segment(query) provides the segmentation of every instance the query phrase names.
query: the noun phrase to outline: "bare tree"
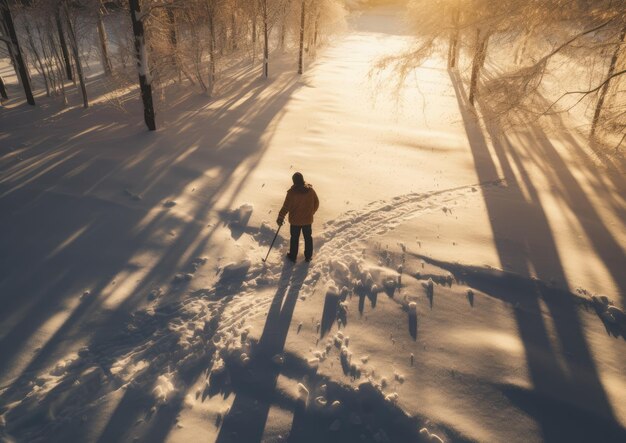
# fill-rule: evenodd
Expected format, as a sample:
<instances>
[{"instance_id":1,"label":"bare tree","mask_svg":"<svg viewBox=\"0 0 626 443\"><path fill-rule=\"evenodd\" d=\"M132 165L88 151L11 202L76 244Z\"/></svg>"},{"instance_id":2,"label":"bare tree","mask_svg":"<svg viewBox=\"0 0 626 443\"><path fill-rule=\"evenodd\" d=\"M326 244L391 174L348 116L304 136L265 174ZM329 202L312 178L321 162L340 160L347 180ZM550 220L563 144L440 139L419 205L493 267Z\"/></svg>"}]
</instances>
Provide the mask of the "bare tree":
<instances>
[{"instance_id":1,"label":"bare tree","mask_svg":"<svg viewBox=\"0 0 626 443\"><path fill-rule=\"evenodd\" d=\"M603 107L611 81L619 75L624 74L624 71L616 73L616 65L621 52L626 52L624 49L626 46L626 24L624 24L610 62L608 71L603 82L601 83L599 91L599 97L597 102L592 120L592 124L590 132L591 137L595 134Z\"/></svg>"},{"instance_id":2,"label":"bare tree","mask_svg":"<svg viewBox=\"0 0 626 443\"><path fill-rule=\"evenodd\" d=\"M0 12L2 15L3 22L7 32L6 38L2 38L8 46L13 55L14 60L17 66L18 74L24 90L28 104L35 105L35 101L32 92L30 78L26 64L22 55L10 8L9 7L8 0L0 0Z\"/></svg>"},{"instance_id":3,"label":"bare tree","mask_svg":"<svg viewBox=\"0 0 626 443\"><path fill-rule=\"evenodd\" d=\"M250 4L251 4L250 12L251 20L251 28L252 26L251 35L253 54L252 59L256 61L256 47L258 36L257 21L259 13L258 11L259 7L259 0L251 0Z\"/></svg>"},{"instance_id":4,"label":"bare tree","mask_svg":"<svg viewBox=\"0 0 626 443\"><path fill-rule=\"evenodd\" d=\"M301 0L300 28L299 50L298 67L298 73L301 74L303 73L303 54L304 44L305 24L306 8L306 4L305 0Z\"/></svg>"},{"instance_id":5,"label":"bare tree","mask_svg":"<svg viewBox=\"0 0 626 443\"><path fill-rule=\"evenodd\" d=\"M392 67L396 72L399 86L404 83L409 73L436 54L441 54L447 40L447 64L449 68L456 68L462 55L470 60L469 101L472 106L480 98L489 105L483 111L487 118L500 118L523 112L539 116L559 111L561 102L569 103L568 110L582 102L594 110L590 122L592 138L601 127L607 132L623 134L626 130L626 107L623 103L624 88L619 86L626 77L620 64L626 53L626 0L598 0L592 1L546 0L413 0L412 19L416 35L415 45L410 51L382 59L377 65L378 69ZM565 89L560 97L555 97L544 86L547 75L560 76L567 72L558 66L564 62L571 63L577 71L582 72L581 81L587 82L588 88L576 87L572 78L558 84ZM517 48L502 55L505 46ZM491 61L489 54L495 50L499 55ZM513 66L502 59L514 57ZM573 104L565 97L578 97Z\"/></svg>"},{"instance_id":6,"label":"bare tree","mask_svg":"<svg viewBox=\"0 0 626 443\"><path fill-rule=\"evenodd\" d=\"M448 68L456 68L457 62L458 52L460 33L460 17L461 13L460 0L457 0L456 4L452 8L452 23L450 33L451 34L448 52Z\"/></svg>"},{"instance_id":7,"label":"bare tree","mask_svg":"<svg viewBox=\"0 0 626 443\"><path fill-rule=\"evenodd\" d=\"M476 31L476 51L472 63L472 69L470 81L469 100L470 105L474 106L474 102L477 94L479 76L484 65L487 54L487 49L490 36L490 30L481 30L479 27Z\"/></svg>"},{"instance_id":8,"label":"bare tree","mask_svg":"<svg viewBox=\"0 0 626 443\"><path fill-rule=\"evenodd\" d=\"M207 94L211 96L214 88L216 75L216 34L215 30L216 22L216 0L207 0L208 25L209 27L209 64L208 81Z\"/></svg>"},{"instance_id":9,"label":"bare tree","mask_svg":"<svg viewBox=\"0 0 626 443\"><path fill-rule=\"evenodd\" d=\"M626 0L598 0L594 2L579 2L565 6L565 0L553 0L534 4L535 8L524 13L525 21L533 32L525 34L523 44L525 58L517 68L502 72L486 84L485 92L491 105L491 116L499 118L508 116L513 112L521 112L539 117L576 108L581 103L594 111L590 119L589 137L594 140L601 127L609 137L620 136L616 149L624 139L621 135L626 131L626 107L623 100L615 99L621 94L619 84L626 79L626 70L620 68L620 61L626 53L624 49L626 36ZM559 83L562 93L556 97L554 91L543 88L547 74L559 76L564 80ZM580 73L574 78L565 78L567 71L561 67L566 61ZM559 39L556 44L545 45L545 38L548 34ZM608 66L605 70L599 67Z\"/></svg>"},{"instance_id":10,"label":"bare tree","mask_svg":"<svg viewBox=\"0 0 626 443\"><path fill-rule=\"evenodd\" d=\"M1 75L0 77L0 96L4 99L8 99L8 96L4 81Z\"/></svg>"},{"instance_id":11,"label":"bare tree","mask_svg":"<svg viewBox=\"0 0 626 443\"><path fill-rule=\"evenodd\" d=\"M23 39L25 44L23 57L31 60L49 96L62 95L65 103L65 78L71 79L80 88L84 107L89 106L85 76L92 54L99 55L103 71L108 78L106 88L126 87L136 82L132 77L138 78L146 125L151 131L156 129L155 110L166 97L165 91L172 85L187 83L209 96L214 94L220 73L241 61L241 57L251 53L253 62L257 60L256 54L259 35L263 42L262 76L269 77L269 57L276 47L298 54L298 71L303 73L306 51L330 35L345 15L341 0L129 0L130 20L108 19L114 14L124 14L106 6L110 3L102 0L30 0L19 6L17 38ZM136 61L137 70L131 72L129 60ZM280 25L280 35L272 36L272 29ZM13 51L14 45L8 44L9 51ZM0 0L4 5L9 0Z\"/></svg>"},{"instance_id":12,"label":"bare tree","mask_svg":"<svg viewBox=\"0 0 626 443\"><path fill-rule=\"evenodd\" d=\"M263 75L265 78L269 78L269 37L270 27L268 11L268 0L261 0L261 9L263 24L263 36L264 40L263 53Z\"/></svg>"},{"instance_id":13,"label":"bare tree","mask_svg":"<svg viewBox=\"0 0 626 443\"><path fill-rule=\"evenodd\" d=\"M139 0L129 0L135 47L141 98L144 109L144 119L148 129L152 131L156 130L156 125L151 83L150 68L148 62L148 55L145 42L143 17L140 7Z\"/></svg>"},{"instance_id":14,"label":"bare tree","mask_svg":"<svg viewBox=\"0 0 626 443\"><path fill-rule=\"evenodd\" d=\"M288 0L260 0L260 11L262 20L263 30L263 77L268 78L269 76L269 70L270 34L281 12L285 7Z\"/></svg>"},{"instance_id":15,"label":"bare tree","mask_svg":"<svg viewBox=\"0 0 626 443\"><path fill-rule=\"evenodd\" d=\"M101 60L104 72L105 75L110 76L112 73L112 67L111 62L109 56L107 36L103 18L106 12L106 9L101 0L96 0L96 8L97 26L100 46L100 50Z\"/></svg>"},{"instance_id":16,"label":"bare tree","mask_svg":"<svg viewBox=\"0 0 626 443\"><path fill-rule=\"evenodd\" d=\"M56 7L54 14L55 18L55 22L58 34L59 41L59 45L62 53L66 74L68 80L73 80L73 72L66 41L61 18L61 3L59 2Z\"/></svg>"},{"instance_id":17,"label":"bare tree","mask_svg":"<svg viewBox=\"0 0 626 443\"><path fill-rule=\"evenodd\" d=\"M67 0L64 0L63 5L64 13L66 21L68 34L72 51L77 74L79 81L81 93L83 101L83 107L88 109L89 103L81 60L79 44L70 12Z\"/></svg>"},{"instance_id":18,"label":"bare tree","mask_svg":"<svg viewBox=\"0 0 626 443\"><path fill-rule=\"evenodd\" d=\"M36 62L35 66L39 73L42 77L46 92L46 96L51 96L50 92L49 81L45 66L44 65L43 59L33 36L33 32L30 25L27 20L24 24L27 36L27 40L30 46L30 50L34 57Z\"/></svg>"}]
</instances>

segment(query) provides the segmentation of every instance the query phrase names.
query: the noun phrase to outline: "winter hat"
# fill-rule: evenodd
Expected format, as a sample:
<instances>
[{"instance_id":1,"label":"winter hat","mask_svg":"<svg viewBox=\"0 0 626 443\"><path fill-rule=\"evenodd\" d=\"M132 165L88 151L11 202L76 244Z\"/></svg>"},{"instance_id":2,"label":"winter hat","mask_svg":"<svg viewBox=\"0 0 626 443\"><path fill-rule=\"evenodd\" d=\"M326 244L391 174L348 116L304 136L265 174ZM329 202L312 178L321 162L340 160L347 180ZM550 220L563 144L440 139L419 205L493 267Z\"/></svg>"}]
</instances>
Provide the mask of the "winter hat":
<instances>
[{"instance_id":1,"label":"winter hat","mask_svg":"<svg viewBox=\"0 0 626 443\"><path fill-rule=\"evenodd\" d=\"M304 186L305 182L303 176L300 172L297 172L293 174L292 178L294 185L300 186Z\"/></svg>"}]
</instances>

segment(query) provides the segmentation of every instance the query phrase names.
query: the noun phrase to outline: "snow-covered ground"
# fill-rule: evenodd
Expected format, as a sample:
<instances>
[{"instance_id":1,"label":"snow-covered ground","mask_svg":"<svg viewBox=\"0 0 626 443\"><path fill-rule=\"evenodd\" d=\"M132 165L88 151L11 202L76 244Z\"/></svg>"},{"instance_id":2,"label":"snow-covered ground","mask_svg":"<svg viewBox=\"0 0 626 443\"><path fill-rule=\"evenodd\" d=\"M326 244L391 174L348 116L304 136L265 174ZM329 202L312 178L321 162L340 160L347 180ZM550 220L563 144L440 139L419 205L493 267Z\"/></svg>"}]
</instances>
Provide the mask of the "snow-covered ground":
<instances>
[{"instance_id":1,"label":"snow-covered ground","mask_svg":"<svg viewBox=\"0 0 626 443\"><path fill-rule=\"evenodd\" d=\"M548 133L536 126L499 136L497 128L480 125L468 107L458 73L450 73L436 60L418 71L398 98L388 73L372 75L373 62L410 44L397 9L378 7L352 19L351 30L321 52L300 78L289 64L278 63L269 82L258 79L258 67L233 67L214 102L180 89L167 91L176 103L158 114L159 132L145 131L135 93L118 96L126 111L112 105L95 75L88 86L96 104L87 110L40 98L36 109L11 99L0 112L0 438L10 441L206 441L229 442L288 441L624 441L626 437L626 286L624 177L603 169L590 155L583 140L563 124ZM284 228L267 264L262 262L274 232L276 216L294 171L301 171L321 198L314 228L316 254L312 263L285 264ZM12 97L20 96L14 78L6 77Z\"/></svg>"}]
</instances>

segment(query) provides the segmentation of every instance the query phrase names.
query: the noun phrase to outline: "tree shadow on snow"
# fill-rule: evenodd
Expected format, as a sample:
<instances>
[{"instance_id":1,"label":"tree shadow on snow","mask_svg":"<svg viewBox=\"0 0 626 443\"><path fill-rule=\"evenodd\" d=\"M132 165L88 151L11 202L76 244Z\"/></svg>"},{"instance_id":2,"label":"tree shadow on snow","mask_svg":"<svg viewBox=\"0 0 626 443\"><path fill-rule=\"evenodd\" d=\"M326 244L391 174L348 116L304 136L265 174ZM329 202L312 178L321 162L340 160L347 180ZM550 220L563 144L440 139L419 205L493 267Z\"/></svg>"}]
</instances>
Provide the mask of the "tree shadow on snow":
<instances>
[{"instance_id":1,"label":"tree shadow on snow","mask_svg":"<svg viewBox=\"0 0 626 443\"><path fill-rule=\"evenodd\" d=\"M293 443L322 442L351 442L355 441L374 442L380 441L427 442L431 439L419 433L419 429L427 424L431 432L435 432L449 441L462 442L467 441L452 429L433 424L420 416L410 417L368 381L355 388L334 382L325 376L317 374L317 369L294 354L283 352L295 304L308 272L308 265L294 267L286 262L281 274L278 287L270 308L261 338L252 348L250 361L243 364L236 352L228 357L226 362L227 374L220 377L223 383L212 395L219 392L226 396L235 393L235 399L227 415L216 424L221 426L217 442L221 443L242 442L257 443L268 437L264 434L270 407L274 406L293 413L292 425L286 440ZM304 397L296 398L276 387L279 375L304 384L309 391Z\"/></svg>"},{"instance_id":2,"label":"tree shadow on snow","mask_svg":"<svg viewBox=\"0 0 626 443\"><path fill-rule=\"evenodd\" d=\"M27 139L28 145L13 144L15 151L0 154L0 231L0 250L13 252L0 255L0 323L3 332L0 338L0 380L11 385L0 397L3 405L22 399L30 381L82 346L88 347L87 358L80 358L81 364L63 374L68 386L79 379L89 360L108 375L113 361L101 347L117 337L132 317L130 313L144 304L149 292L156 287L167 287L169 303L185 295L183 290L168 285L184 259L201 255L218 226L206 226L206 219L219 198L230 206L268 147L260 135L269 133L298 85L294 76L277 84L275 94L263 94L266 85L255 78L226 98L223 105L198 111L195 97L180 104L181 117L156 134L146 132L141 124L130 125L109 108L96 106L86 110L67 110L84 121L47 113L43 109L13 110L2 117L15 122L13 135L28 133L32 118L40 119L43 130ZM60 392L56 390L45 395L40 404L24 404L22 421L18 430L12 426L13 415L6 417L8 432L29 432L29 428L63 426L64 433L50 434L50 438L81 440L100 411L87 415L80 426L46 420L48 407L59 402L49 397ZM143 384L143 392L128 393L112 412L106 435L113 429L122 434L129 431L133 419L142 415L141 398L152 390L159 373ZM180 217L175 209L162 206L163 201L184 194L188 184L200 179L203 191L185 207L185 217ZM148 253L154 260L144 269L134 263L134 256ZM151 436L151 441L164 440L167 431L163 426ZM32 355L32 345L42 333L47 337ZM98 395L112 387L96 382ZM114 293L121 287L125 288L123 297ZM168 367L161 360L157 368ZM181 373L183 384L187 376Z\"/></svg>"},{"instance_id":3,"label":"tree shadow on snow","mask_svg":"<svg viewBox=\"0 0 626 443\"><path fill-rule=\"evenodd\" d=\"M488 122L486 126L495 156L491 154L475 113L468 103L461 79L456 71L450 70L450 76L454 87L480 182L488 182L501 178L505 178L506 186L495 189L483 189L483 195L500 261L505 270L513 271L528 280L535 274L542 281L553 281L564 290L569 290L552 231L537 191L521 158L520 148L512 145L507 137ZM502 293L520 291L515 294L525 308L513 310L524 347L535 398L566 398L569 403L592 412L610 422L615 422L613 411L597 371L585 337L574 299L570 297L556 298L546 293L545 287L540 286L530 290L512 283ZM565 191L564 200L576 214L577 209L589 210L588 202L579 184L568 169L558 164L563 161L543 136L539 137L535 129L536 141L527 143L523 148L540 150L536 165L543 163L557 167L548 179L558 181L557 185ZM615 254L614 241L600 220L594 220L595 230L584 228L596 247L600 241L605 247L597 249L624 294L625 275L617 276L616 271L621 254ZM546 304L554 322L557 336L563 348L564 363L558 360L554 354L548 332L541 314L540 301ZM545 409L538 409L534 417L540 425L545 441L563 441L554 434L554 416L544 413ZM594 422L577 420L564 416L560 425L569 427L573 431L587 432L594 427ZM499 177L496 162L500 165L504 177ZM581 220L583 226L590 224Z\"/></svg>"},{"instance_id":4,"label":"tree shadow on snow","mask_svg":"<svg viewBox=\"0 0 626 443\"><path fill-rule=\"evenodd\" d=\"M293 382L302 382L309 391L307 396L296 398L282 390L255 389L251 380L259 369L248 364L246 369L241 367L240 361L235 358L228 364L229 376L236 399L241 397L245 399L234 412L232 407L227 416L232 423L226 428L221 428L218 442L245 442L256 443L263 440L273 441L271 437L263 434L268 407L274 406L294 414L288 435L282 434L286 441L296 443L331 442L335 443L362 442L374 443L382 441L424 443L434 441L418 431L424 426L447 441L462 442L469 441L452 429L434 423L421 416L409 416L369 382L360 383L356 388L335 382L321 374L298 357L288 352L284 354L284 363L274 371ZM250 423L254 426L255 432L245 429ZM246 419L249 415L254 419L250 422Z\"/></svg>"}]
</instances>

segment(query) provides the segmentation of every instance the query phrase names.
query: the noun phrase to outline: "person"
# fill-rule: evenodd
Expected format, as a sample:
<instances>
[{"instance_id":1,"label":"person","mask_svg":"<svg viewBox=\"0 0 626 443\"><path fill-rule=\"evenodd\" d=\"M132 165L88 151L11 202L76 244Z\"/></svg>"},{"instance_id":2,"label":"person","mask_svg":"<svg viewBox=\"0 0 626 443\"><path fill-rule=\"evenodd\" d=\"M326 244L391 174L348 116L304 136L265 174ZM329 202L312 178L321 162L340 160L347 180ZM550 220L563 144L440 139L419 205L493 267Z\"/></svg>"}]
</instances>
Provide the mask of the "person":
<instances>
[{"instance_id":1,"label":"person","mask_svg":"<svg viewBox=\"0 0 626 443\"><path fill-rule=\"evenodd\" d=\"M286 257L295 264L298 253L300 232L303 233L305 247L304 249L305 261L310 262L312 258L313 250L312 229L313 217L319 206L319 200L315 191L312 186L304 181L304 177L300 172L296 172L292 177L293 185L288 191L282 207L277 218L277 223L280 227L284 222L285 216L289 214L290 232L291 236L290 243L290 250Z\"/></svg>"}]
</instances>

